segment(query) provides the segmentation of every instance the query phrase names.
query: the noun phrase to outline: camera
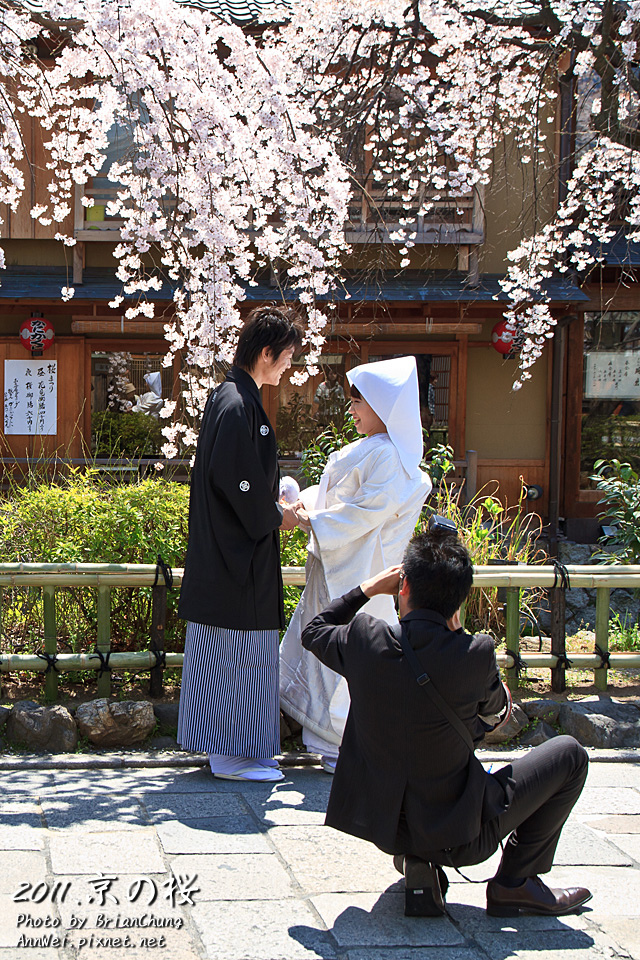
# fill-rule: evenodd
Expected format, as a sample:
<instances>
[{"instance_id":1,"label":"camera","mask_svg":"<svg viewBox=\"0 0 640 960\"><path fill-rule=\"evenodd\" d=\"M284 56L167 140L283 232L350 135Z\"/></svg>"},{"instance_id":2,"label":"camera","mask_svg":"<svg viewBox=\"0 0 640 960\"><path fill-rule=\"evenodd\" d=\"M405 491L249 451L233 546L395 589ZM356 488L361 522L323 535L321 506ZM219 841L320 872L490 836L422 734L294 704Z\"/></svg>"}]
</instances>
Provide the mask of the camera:
<instances>
[{"instance_id":1,"label":"camera","mask_svg":"<svg viewBox=\"0 0 640 960\"><path fill-rule=\"evenodd\" d=\"M455 523L450 519L443 516L432 514L430 518L429 517L428 528L429 532L436 532L442 534L448 534L453 536L457 536L457 528Z\"/></svg>"}]
</instances>

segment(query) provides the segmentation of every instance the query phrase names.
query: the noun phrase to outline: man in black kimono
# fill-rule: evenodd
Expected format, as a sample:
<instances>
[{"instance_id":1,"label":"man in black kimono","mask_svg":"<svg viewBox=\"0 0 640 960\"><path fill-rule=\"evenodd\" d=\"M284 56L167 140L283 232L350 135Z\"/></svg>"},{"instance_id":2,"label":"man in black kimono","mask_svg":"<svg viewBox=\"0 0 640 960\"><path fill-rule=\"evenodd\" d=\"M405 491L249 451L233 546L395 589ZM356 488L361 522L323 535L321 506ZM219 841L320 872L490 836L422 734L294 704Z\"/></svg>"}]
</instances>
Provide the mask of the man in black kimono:
<instances>
[{"instance_id":1,"label":"man in black kimono","mask_svg":"<svg viewBox=\"0 0 640 960\"><path fill-rule=\"evenodd\" d=\"M269 307L252 312L241 332L233 366L225 381L212 392L204 413L191 480L188 546L178 614L188 621L177 737L184 748L208 753L213 774L228 779L275 780L282 777L272 756L279 751L278 658L279 630L284 626L283 593L280 562L279 529L291 529L298 523L294 506L278 503L279 474L275 434L259 399L262 385L278 385L301 341L301 330L293 311Z\"/></svg>"},{"instance_id":2,"label":"man in black kimono","mask_svg":"<svg viewBox=\"0 0 640 960\"><path fill-rule=\"evenodd\" d=\"M327 811L327 825L373 842L383 851L396 855L396 865L405 875L407 915L442 915L447 882L442 865L457 867L485 861L509 835L496 877L487 884L487 911L499 917L525 912L558 915L573 912L592 896L586 888L550 889L537 876L550 870L561 830L585 783L588 762L586 752L572 737L556 737L494 773L486 773L473 750L486 731L504 722L509 710L509 694L500 679L491 636L465 634L457 614L472 585L472 567L468 552L454 534L436 530L414 537L407 549L402 567L389 568L338 599L308 624L302 635L303 645L348 681L351 703ZM373 595L398 593L401 631L358 611ZM445 702L444 712L438 703L438 692ZM435 688L435 699L426 690Z\"/></svg>"}]
</instances>

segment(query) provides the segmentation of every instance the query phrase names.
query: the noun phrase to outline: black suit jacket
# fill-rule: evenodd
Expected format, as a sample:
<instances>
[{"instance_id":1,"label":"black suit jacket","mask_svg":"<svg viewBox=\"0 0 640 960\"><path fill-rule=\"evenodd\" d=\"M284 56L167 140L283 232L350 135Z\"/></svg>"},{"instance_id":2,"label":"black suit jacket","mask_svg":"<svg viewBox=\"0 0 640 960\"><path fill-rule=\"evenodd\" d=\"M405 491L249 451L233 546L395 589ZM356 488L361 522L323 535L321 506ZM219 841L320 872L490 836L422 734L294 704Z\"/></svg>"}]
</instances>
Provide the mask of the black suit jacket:
<instances>
[{"instance_id":1,"label":"black suit jacket","mask_svg":"<svg viewBox=\"0 0 640 960\"><path fill-rule=\"evenodd\" d=\"M279 530L283 513L278 503L279 473L275 435L261 403L258 387L252 377L242 369L233 367L226 379L211 395L205 408L191 478L188 545L178 615L194 622L234 629L279 629L284 626L283 593L280 560Z\"/></svg>"},{"instance_id":2,"label":"black suit jacket","mask_svg":"<svg viewBox=\"0 0 640 960\"><path fill-rule=\"evenodd\" d=\"M506 776L488 774L419 684L388 624L364 614L356 615L367 599L359 586L334 602L308 624L302 635L302 644L349 683L351 704L327 810L326 823L334 828L371 841L388 853L411 853L431 860L430 853L469 842L478 835L481 824L507 808L511 789ZM443 617L434 611L416 610L402 618L411 644L439 692L467 726L475 743L507 707L508 698L500 679L491 637L449 631Z\"/></svg>"}]
</instances>

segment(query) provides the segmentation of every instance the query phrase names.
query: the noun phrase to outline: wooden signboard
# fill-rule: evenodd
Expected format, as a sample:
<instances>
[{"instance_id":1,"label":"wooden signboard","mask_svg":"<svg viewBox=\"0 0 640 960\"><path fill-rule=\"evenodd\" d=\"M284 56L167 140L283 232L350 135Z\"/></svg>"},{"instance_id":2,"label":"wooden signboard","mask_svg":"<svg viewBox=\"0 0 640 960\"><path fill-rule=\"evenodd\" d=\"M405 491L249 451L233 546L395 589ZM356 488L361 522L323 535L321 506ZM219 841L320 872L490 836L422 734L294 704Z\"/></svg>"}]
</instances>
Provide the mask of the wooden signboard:
<instances>
[{"instance_id":1,"label":"wooden signboard","mask_svg":"<svg viewBox=\"0 0 640 960\"><path fill-rule=\"evenodd\" d=\"M38 436L55 436L57 432L57 361L33 358L25 360L5 359L4 364L4 389L3 418L5 435Z\"/></svg>"}]
</instances>

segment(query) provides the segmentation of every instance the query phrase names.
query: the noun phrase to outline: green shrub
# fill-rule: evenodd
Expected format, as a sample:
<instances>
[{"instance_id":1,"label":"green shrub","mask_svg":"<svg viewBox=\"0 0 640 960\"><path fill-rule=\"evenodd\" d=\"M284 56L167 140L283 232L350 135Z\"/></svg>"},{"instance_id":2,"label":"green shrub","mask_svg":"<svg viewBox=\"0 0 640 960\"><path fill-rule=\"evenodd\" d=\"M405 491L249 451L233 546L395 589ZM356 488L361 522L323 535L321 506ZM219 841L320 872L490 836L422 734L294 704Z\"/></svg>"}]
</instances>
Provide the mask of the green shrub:
<instances>
[{"instance_id":1,"label":"green shrub","mask_svg":"<svg viewBox=\"0 0 640 960\"><path fill-rule=\"evenodd\" d=\"M308 537L306 533L299 528L281 533L281 560L282 566L304 567L306 563ZM284 595L285 620L288 625L301 595L302 587L292 586L284 586Z\"/></svg>"},{"instance_id":2,"label":"green shrub","mask_svg":"<svg viewBox=\"0 0 640 960\"><path fill-rule=\"evenodd\" d=\"M330 454L356 440L360 437L351 416L347 413L341 428L332 423L314 440L304 449L302 456L301 471L311 484L318 483Z\"/></svg>"},{"instance_id":3,"label":"green shrub","mask_svg":"<svg viewBox=\"0 0 640 960\"><path fill-rule=\"evenodd\" d=\"M91 453L98 458L111 458L115 459L149 457L159 454L160 449L164 441L161 432L161 423L150 416L140 413L118 413L110 411L93 412L91 417L92 431Z\"/></svg>"},{"instance_id":4,"label":"green shrub","mask_svg":"<svg viewBox=\"0 0 640 960\"><path fill-rule=\"evenodd\" d=\"M622 618L618 612L613 614L611 622L609 638L609 649L613 651L632 652L640 652L640 626L637 621L629 618L628 611Z\"/></svg>"},{"instance_id":5,"label":"green shrub","mask_svg":"<svg viewBox=\"0 0 640 960\"><path fill-rule=\"evenodd\" d=\"M615 526L615 533L610 536L602 536L601 541L613 550L605 559L634 563L640 562L640 477L630 464L614 459L610 460L598 460L594 465L595 473L591 478L602 495L599 503L603 508L598 516L606 519L610 525Z\"/></svg>"},{"instance_id":6,"label":"green shrub","mask_svg":"<svg viewBox=\"0 0 640 960\"><path fill-rule=\"evenodd\" d=\"M188 487L159 479L145 480L135 484L113 486L101 481L90 470L87 474L73 473L64 485L39 484L14 490L0 501L0 554L5 562L66 562L155 563L159 554L171 566L183 566L187 537ZM111 627L114 649L143 649L148 646L151 602L151 588L119 588L113 590ZM58 636L73 650L89 649L94 645L97 619L95 590L75 588L56 589ZM39 642L42 634L42 603L39 588L15 588L4 593L3 634L10 639L13 650ZM184 630L176 614L178 590L169 592L166 647L171 650L181 645Z\"/></svg>"},{"instance_id":7,"label":"green shrub","mask_svg":"<svg viewBox=\"0 0 640 960\"><path fill-rule=\"evenodd\" d=\"M155 563L159 554L172 567L183 567L187 544L189 487L159 479L149 479L133 484L113 486L101 480L96 472L74 472L62 486L39 482L16 489L0 500L0 554L5 562L36 562ZM60 588L56 590L57 629L61 650L81 651L94 648L97 624L96 591L90 588ZM3 643L14 652L31 651L41 646L43 617L41 589L37 588L3 589ZM122 651L148 648L150 632L151 588L117 588L111 592L111 627L113 648ZM305 567L307 536L299 529L282 534L282 565ZM165 648L169 650L183 649L184 624L177 616L178 589L169 591ZM301 588L288 585L285 589L285 615L288 622L300 596Z\"/></svg>"}]
</instances>

